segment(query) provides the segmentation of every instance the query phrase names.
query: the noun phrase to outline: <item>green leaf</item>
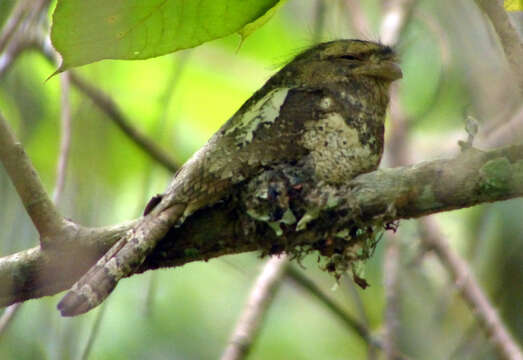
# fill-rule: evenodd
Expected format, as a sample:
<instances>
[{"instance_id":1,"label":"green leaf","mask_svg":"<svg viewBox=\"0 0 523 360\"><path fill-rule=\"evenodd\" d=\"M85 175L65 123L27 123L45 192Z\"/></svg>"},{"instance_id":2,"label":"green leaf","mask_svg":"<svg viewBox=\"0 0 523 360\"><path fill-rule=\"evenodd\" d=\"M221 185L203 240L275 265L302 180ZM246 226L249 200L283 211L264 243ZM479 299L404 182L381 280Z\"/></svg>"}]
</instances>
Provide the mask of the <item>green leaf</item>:
<instances>
[{"instance_id":1,"label":"green leaf","mask_svg":"<svg viewBox=\"0 0 523 360\"><path fill-rule=\"evenodd\" d=\"M272 18L277 11L287 0L279 0L276 5L269 10L262 16L258 18L254 21L245 25L242 29L238 32L241 37L240 46L246 38Z\"/></svg>"},{"instance_id":2,"label":"green leaf","mask_svg":"<svg viewBox=\"0 0 523 360\"><path fill-rule=\"evenodd\" d=\"M54 47L63 56L59 72L71 67L85 64L104 59L145 59L196 46L202 43L234 33L261 17L277 4L279 0L107 0L59 0L53 15L53 23L51 37Z\"/></svg>"},{"instance_id":3,"label":"green leaf","mask_svg":"<svg viewBox=\"0 0 523 360\"><path fill-rule=\"evenodd\" d=\"M505 0L504 3L505 9L508 11L523 11L523 0Z\"/></svg>"}]
</instances>

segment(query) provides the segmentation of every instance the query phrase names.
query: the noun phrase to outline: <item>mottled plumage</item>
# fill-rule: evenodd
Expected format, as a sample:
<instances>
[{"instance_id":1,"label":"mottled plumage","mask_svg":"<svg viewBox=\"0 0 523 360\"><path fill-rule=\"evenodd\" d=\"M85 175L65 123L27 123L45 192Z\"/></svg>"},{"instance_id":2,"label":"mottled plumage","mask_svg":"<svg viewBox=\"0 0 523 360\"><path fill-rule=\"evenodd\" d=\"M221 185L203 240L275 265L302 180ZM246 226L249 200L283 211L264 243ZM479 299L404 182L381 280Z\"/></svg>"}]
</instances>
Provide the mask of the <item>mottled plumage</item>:
<instances>
[{"instance_id":1,"label":"mottled plumage","mask_svg":"<svg viewBox=\"0 0 523 360\"><path fill-rule=\"evenodd\" d=\"M382 154L385 111L389 100L388 89L390 82L401 77L401 72L395 61L394 52L388 47L372 42L356 40L340 40L320 44L300 54L276 74L242 106L232 118L197 152L177 172L162 199L148 216L157 218L159 232L180 224L195 211L227 197L236 186L276 165L291 164L310 168L318 180L333 184L345 181L358 174L374 170L378 165ZM75 285L58 306L63 315L70 316L84 312L99 304L112 290L120 279L131 274L154 248L157 241L140 241L136 235L134 241L126 242L127 237L118 243ZM150 238L144 229L144 238Z\"/></svg>"}]
</instances>

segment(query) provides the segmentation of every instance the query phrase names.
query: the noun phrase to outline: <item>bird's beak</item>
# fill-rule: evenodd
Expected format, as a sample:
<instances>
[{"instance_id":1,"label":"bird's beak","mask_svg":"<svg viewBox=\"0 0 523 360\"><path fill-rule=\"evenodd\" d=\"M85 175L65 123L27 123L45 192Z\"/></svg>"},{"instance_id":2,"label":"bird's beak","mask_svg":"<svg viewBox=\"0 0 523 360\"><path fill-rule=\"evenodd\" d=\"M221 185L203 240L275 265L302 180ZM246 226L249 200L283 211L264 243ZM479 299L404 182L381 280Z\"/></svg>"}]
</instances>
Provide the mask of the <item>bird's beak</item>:
<instances>
[{"instance_id":1,"label":"bird's beak","mask_svg":"<svg viewBox=\"0 0 523 360\"><path fill-rule=\"evenodd\" d=\"M359 68L355 69L354 73L361 75L377 77L383 79L387 80L391 82L398 79L402 78L403 75L400 67L395 61L391 60L383 60L378 63L372 64L368 64Z\"/></svg>"},{"instance_id":2,"label":"bird's beak","mask_svg":"<svg viewBox=\"0 0 523 360\"><path fill-rule=\"evenodd\" d=\"M383 77L391 81L398 80L396 79L401 79L403 76L402 71L398 63L397 63L393 61L387 60L382 62L381 61L380 67L382 67L382 77Z\"/></svg>"}]
</instances>

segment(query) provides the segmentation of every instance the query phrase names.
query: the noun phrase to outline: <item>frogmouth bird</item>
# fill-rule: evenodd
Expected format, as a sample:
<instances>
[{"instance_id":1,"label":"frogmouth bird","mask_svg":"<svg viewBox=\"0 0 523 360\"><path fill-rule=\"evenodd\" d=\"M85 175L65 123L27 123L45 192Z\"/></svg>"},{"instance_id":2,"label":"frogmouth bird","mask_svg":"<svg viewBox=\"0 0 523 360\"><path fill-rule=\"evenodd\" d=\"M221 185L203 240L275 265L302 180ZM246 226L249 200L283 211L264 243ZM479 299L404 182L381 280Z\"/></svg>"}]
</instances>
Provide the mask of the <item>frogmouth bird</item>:
<instances>
[{"instance_id":1,"label":"frogmouth bird","mask_svg":"<svg viewBox=\"0 0 523 360\"><path fill-rule=\"evenodd\" d=\"M150 206L141 222L120 240L75 284L58 305L63 316L72 316L83 313L100 304L110 293L121 278L131 275L142 263L170 227L182 224L186 218L201 208L212 205L231 194L234 188L276 166L288 165L308 167L319 182L338 184L349 180L356 175L376 169L382 157L385 113L389 100L388 90L391 82L403 77L394 52L390 47L374 42L357 40L337 40L319 44L299 54L266 82L210 139L207 143L186 162L174 176L165 193Z\"/></svg>"}]
</instances>

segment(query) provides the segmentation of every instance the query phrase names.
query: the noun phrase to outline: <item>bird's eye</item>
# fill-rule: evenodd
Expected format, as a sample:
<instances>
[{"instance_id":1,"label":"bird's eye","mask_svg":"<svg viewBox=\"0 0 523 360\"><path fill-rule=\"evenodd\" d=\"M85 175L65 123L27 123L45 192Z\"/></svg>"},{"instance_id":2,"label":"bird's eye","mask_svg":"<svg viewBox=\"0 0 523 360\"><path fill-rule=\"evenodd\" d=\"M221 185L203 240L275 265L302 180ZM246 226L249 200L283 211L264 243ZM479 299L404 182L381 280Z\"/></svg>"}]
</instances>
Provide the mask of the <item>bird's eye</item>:
<instances>
[{"instance_id":1,"label":"bird's eye","mask_svg":"<svg viewBox=\"0 0 523 360\"><path fill-rule=\"evenodd\" d=\"M343 55L339 57L345 59L350 60L361 60L357 57L352 55Z\"/></svg>"}]
</instances>

